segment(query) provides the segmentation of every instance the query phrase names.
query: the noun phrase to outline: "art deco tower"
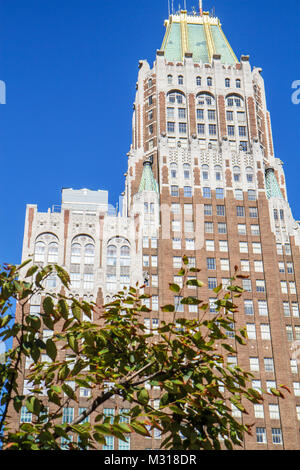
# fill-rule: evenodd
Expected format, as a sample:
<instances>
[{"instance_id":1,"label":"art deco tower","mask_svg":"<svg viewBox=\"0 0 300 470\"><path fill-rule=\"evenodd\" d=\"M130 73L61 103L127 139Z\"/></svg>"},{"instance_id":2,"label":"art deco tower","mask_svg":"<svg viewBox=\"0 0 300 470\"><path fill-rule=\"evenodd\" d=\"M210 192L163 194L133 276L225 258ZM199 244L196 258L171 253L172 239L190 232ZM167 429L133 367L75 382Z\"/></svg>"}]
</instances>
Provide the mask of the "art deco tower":
<instances>
[{"instance_id":1,"label":"art deco tower","mask_svg":"<svg viewBox=\"0 0 300 470\"><path fill-rule=\"evenodd\" d=\"M80 297L101 303L111 299L115 292L123 286L146 281L145 292L151 295L149 306L153 311L143 319L150 330L169 315L160 311L160 306L175 301L184 316L195 318L198 308L181 305L168 288L169 283L180 282L176 276L183 254L188 256L190 264L200 268L199 279L206 284L201 290L201 298L208 300L211 306L209 315L214 313L214 288L221 283L226 286L236 267L250 278L243 280L244 295L237 301L236 328L247 326L249 339L247 347L237 347L238 355L227 359L254 373L253 387L268 389L283 383L291 389L291 394L279 401L273 396L267 397L263 405L249 406L248 422L255 422L253 435L245 438L245 449L298 449L300 445L299 427L300 413L300 379L296 360L292 355L292 342L300 337L298 294L300 290L300 229L293 217L288 201L282 162L274 152L270 116L267 109L264 83L260 68L252 68L247 55L237 58L223 33L219 19L204 12L189 14L182 10L165 21L166 33L152 68L146 60L140 61L132 124L133 136L129 154L122 208L118 215L108 210L107 191L63 190L61 208L40 214L34 204L27 207L23 253L24 261L33 252L37 263L58 262L70 272L73 292ZM150 439L136 438L131 448L160 448L159 435ZM78 403L67 412L76 417L79 409L87 405L83 391ZM54 292L61 288L54 277L46 286ZM36 298L30 307L33 312L39 312L41 299ZM118 449L118 443L110 437L107 448ZM185 294L195 296L199 293L194 289L186 289ZM118 402L105 405L112 412ZM31 418L23 411L22 420ZM233 414L239 419L239 412L233 409Z\"/></svg>"}]
</instances>

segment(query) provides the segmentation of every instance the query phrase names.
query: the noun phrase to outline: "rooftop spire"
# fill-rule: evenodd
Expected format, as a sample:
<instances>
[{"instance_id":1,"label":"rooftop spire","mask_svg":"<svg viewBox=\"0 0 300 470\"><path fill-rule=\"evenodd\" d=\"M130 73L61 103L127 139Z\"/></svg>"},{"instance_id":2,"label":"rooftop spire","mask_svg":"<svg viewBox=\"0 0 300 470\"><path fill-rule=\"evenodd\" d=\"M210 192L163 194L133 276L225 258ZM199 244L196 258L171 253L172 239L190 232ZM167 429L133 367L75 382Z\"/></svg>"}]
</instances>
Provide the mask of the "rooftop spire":
<instances>
[{"instance_id":1,"label":"rooftop spire","mask_svg":"<svg viewBox=\"0 0 300 470\"><path fill-rule=\"evenodd\" d=\"M200 16L204 15L203 14L203 4L202 0L199 0L199 8Z\"/></svg>"},{"instance_id":2,"label":"rooftop spire","mask_svg":"<svg viewBox=\"0 0 300 470\"><path fill-rule=\"evenodd\" d=\"M142 175L138 192L147 191L154 191L158 193L158 185L154 177L152 170L152 161L148 159L143 162L143 171Z\"/></svg>"}]
</instances>

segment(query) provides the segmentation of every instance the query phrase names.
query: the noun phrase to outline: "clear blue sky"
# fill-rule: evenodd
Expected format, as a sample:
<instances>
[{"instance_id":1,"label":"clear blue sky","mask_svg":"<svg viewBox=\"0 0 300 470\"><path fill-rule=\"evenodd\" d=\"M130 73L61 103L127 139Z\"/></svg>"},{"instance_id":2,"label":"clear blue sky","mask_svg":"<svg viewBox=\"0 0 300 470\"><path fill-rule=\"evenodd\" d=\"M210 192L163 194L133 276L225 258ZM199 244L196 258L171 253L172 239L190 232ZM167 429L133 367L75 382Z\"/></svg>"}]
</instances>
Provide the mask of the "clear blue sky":
<instances>
[{"instance_id":1,"label":"clear blue sky","mask_svg":"<svg viewBox=\"0 0 300 470\"><path fill-rule=\"evenodd\" d=\"M61 187L100 189L110 189L110 203L115 204L122 190L127 161L126 156L130 146L132 109L139 59L147 59L152 63L163 39L164 29L163 23L168 11L167 0L142 1L138 0L0 0L0 80L5 80L7 87L7 105L0 105L0 123L1 201L0 262L20 262L26 203L38 203L39 209L45 211L54 204L59 204ZM285 162L289 199L295 218L300 220L300 206L298 194L300 167L299 137L300 105L296 106L291 103L291 83L300 78L299 52L300 38L299 28L300 10L299 1L286 1L204 0L205 11L215 6L216 15L220 17L226 34L237 56L249 53L251 66L262 66L272 120L276 155ZM199 3L187 0L188 9Z\"/></svg>"}]
</instances>

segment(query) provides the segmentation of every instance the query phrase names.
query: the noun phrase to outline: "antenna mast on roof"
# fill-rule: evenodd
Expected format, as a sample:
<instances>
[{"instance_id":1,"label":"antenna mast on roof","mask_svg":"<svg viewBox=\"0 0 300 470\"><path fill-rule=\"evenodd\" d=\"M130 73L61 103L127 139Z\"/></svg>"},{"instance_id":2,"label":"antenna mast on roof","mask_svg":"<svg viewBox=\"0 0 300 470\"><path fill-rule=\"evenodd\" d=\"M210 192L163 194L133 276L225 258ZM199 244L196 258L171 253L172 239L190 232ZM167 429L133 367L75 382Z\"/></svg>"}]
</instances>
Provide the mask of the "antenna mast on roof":
<instances>
[{"instance_id":1,"label":"antenna mast on roof","mask_svg":"<svg viewBox=\"0 0 300 470\"><path fill-rule=\"evenodd\" d=\"M203 11L202 0L199 0L199 6L200 16L203 16Z\"/></svg>"},{"instance_id":2,"label":"antenna mast on roof","mask_svg":"<svg viewBox=\"0 0 300 470\"><path fill-rule=\"evenodd\" d=\"M168 0L168 17L170 17L170 0Z\"/></svg>"}]
</instances>

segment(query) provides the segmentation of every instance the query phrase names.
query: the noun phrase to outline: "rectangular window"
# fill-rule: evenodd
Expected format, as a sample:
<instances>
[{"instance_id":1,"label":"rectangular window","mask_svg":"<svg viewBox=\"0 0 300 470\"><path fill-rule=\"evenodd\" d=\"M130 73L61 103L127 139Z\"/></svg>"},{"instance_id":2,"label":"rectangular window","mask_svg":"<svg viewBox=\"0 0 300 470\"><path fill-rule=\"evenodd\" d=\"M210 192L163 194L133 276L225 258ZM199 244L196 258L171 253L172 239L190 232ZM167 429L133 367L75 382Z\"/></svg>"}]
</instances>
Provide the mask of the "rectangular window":
<instances>
[{"instance_id":1,"label":"rectangular window","mask_svg":"<svg viewBox=\"0 0 300 470\"><path fill-rule=\"evenodd\" d=\"M263 427L257 427L256 430L256 435L257 443L265 444L267 443L266 434L266 429Z\"/></svg>"},{"instance_id":2,"label":"rectangular window","mask_svg":"<svg viewBox=\"0 0 300 470\"><path fill-rule=\"evenodd\" d=\"M290 342L292 342L294 338L293 337L293 330L291 325L286 325L286 332L287 340Z\"/></svg>"},{"instance_id":3,"label":"rectangular window","mask_svg":"<svg viewBox=\"0 0 300 470\"><path fill-rule=\"evenodd\" d=\"M172 203L171 206L171 212L174 214L180 214L180 204L176 203Z\"/></svg>"},{"instance_id":4,"label":"rectangular window","mask_svg":"<svg viewBox=\"0 0 300 470\"><path fill-rule=\"evenodd\" d=\"M167 132L170 133L174 133L175 131L175 123L173 122L169 122L168 120L167 125Z\"/></svg>"},{"instance_id":5,"label":"rectangular window","mask_svg":"<svg viewBox=\"0 0 300 470\"><path fill-rule=\"evenodd\" d=\"M282 255L283 253L283 248L282 244L278 243L276 245L277 253L278 255Z\"/></svg>"},{"instance_id":6,"label":"rectangular window","mask_svg":"<svg viewBox=\"0 0 300 470\"><path fill-rule=\"evenodd\" d=\"M211 189L208 187L203 187L202 190L203 194L203 198L211 198Z\"/></svg>"},{"instance_id":7,"label":"rectangular window","mask_svg":"<svg viewBox=\"0 0 300 470\"><path fill-rule=\"evenodd\" d=\"M184 197L192 197L192 188L189 186L184 186Z\"/></svg>"},{"instance_id":8,"label":"rectangular window","mask_svg":"<svg viewBox=\"0 0 300 470\"><path fill-rule=\"evenodd\" d=\"M239 249L240 253L248 253L248 243L246 242L239 242Z\"/></svg>"},{"instance_id":9,"label":"rectangular window","mask_svg":"<svg viewBox=\"0 0 300 470\"><path fill-rule=\"evenodd\" d=\"M175 311L178 312L184 312L184 306L181 302L181 300L184 298L180 296L176 296L174 297L174 301Z\"/></svg>"},{"instance_id":10,"label":"rectangular window","mask_svg":"<svg viewBox=\"0 0 300 470\"><path fill-rule=\"evenodd\" d=\"M174 112L174 108L170 107L167 107L167 118L170 119L174 119L175 115Z\"/></svg>"},{"instance_id":11,"label":"rectangular window","mask_svg":"<svg viewBox=\"0 0 300 470\"><path fill-rule=\"evenodd\" d=\"M202 109L197 109L197 120L203 120L204 118L204 110Z\"/></svg>"},{"instance_id":12,"label":"rectangular window","mask_svg":"<svg viewBox=\"0 0 300 470\"><path fill-rule=\"evenodd\" d=\"M289 274L293 274L294 272L293 263L291 262L287 262L287 273Z\"/></svg>"},{"instance_id":13,"label":"rectangular window","mask_svg":"<svg viewBox=\"0 0 300 470\"><path fill-rule=\"evenodd\" d=\"M193 205L188 203L185 203L184 206L184 215L193 215Z\"/></svg>"},{"instance_id":14,"label":"rectangular window","mask_svg":"<svg viewBox=\"0 0 300 470\"><path fill-rule=\"evenodd\" d=\"M258 311L259 315L264 316L268 316L268 308L267 301L263 300L258 300Z\"/></svg>"},{"instance_id":15,"label":"rectangular window","mask_svg":"<svg viewBox=\"0 0 300 470\"><path fill-rule=\"evenodd\" d=\"M285 244L285 254L287 255L291 255L291 249L290 244Z\"/></svg>"},{"instance_id":16,"label":"rectangular window","mask_svg":"<svg viewBox=\"0 0 300 470\"><path fill-rule=\"evenodd\" d=\"M217 216L225 216L225 206L223 205L219 205L215 206L217 207Z\"/></svg>"},{"instance_id":17,"label":"rectangular window","mask_svg":"<svg viewBox=\"0 0 300 470\"><path fill-rule=\"evenodd\" d=\"M152 274L151 279L152 288L153 287L158 287L158 275L154 274Z\"/></svg>"},{"instance_id":18,"label":"rectangular window","mask_svg":"<svg viewBox=\"0 0 300 470\"><path fill-rule=\"evenodd\" d=\"M268 372L274 372L274 365L273 358L264 358L265 371Z\"/></svg>"},{"instance_id":19,"label":"rectangular window","mask_svg":"<svg viewBox=\"0 0 300 470\"><path fill-rule=\"evenodd\" d=\"M209 277L208 280L208 288L211 289L211 290L216 288L217 286L217 280L218 279Z\"/></svg>"},{"instance_id":20,"label":"rectangular window","mask_svg":"<svg viewBox=\"0 0 300 470\"><path fill-rule=\"evenodd\" d=\"M205 204L204 207L204 215L211 216L212 214L212 205L208 204Z\"/></svg>"},{"instance_id":21,"label":"rectangular window","mask_svg":"<svg viewBox=\"0 0 300 470\"><path fill-rule=\"evenodd\" d=\"M296 396L300 396L300 382L293 382L294 395Z\"/></svg>"},{"instance_id":22,"label":"rectangular window","mask_svg":"<svg viewBox=\"0 0 300 470\"><path fill-rule=\"evenodd\" d=\"M281 291L283 294L287 294L288 292L287 286L287 282L285 281L280 281L281 287Z\"/></svg>"},{"instance_id":23,"label":"rectangular window","mask_svg":"<svg viewBox=\"0 0 300 470\"><path fill-rule=\"evenodd\" d=\"M185 238L186 248L188 250L195 250L195 240L193 239L187 238L186 240Z\"/></svg>"},{"instance_id":24,"label":"rectangular window","mask_svg":"<svg viewBox=\"0 0 300 470\"><path fill-rule=\"evenodd\" d=\"M215 270L216 268L216 262L215 258L207 258L207 269L210 270Z\"/></svg>"},{"instance_id":25,"label":"rectangular window","mask_svg":"<svg viewBox=\"0 0 300 470\"><path fill-rule=\"evenodd\" d=\"M245 210L244 206L237 206L236 209L237 217L244 217L245 215Z\"/></svg>"},{"instance_id":26,"label":"rectangular window","mask_svg":"<svg viewBox=\"0 0 300 470\"><path fill-rule=\"evenodd\" d=\"M228 121L233 121L233 112L231 111L227 111L226 113L226 117Z\"/></svg>"},{"instance_id":27,"label":"rectangular window","mask_svg":"<svg viewBox=\"0 0 300 470\"><path fill-rule=\"evenodd\" d=\"M205 233L213 233L213 222L205 222Z\"/></svg>"},{"instance_id":28,"label":"rectangular window","mask_svg":"<svg viewBox=\"0 0 300 470\"><path fill-rule=\"evenodd\" d=\"M153 267L157 267L158 257L156 255L152 255L151 258L151 266Z\"/></svg>"},{"instance_id":29,"label":"rectangular window","mask_svg":"<svg viewBox=\"0 0 300 470\"><path fill-rule=\"evenodd\" d=\"M149 255L143 255L143 266L145 267L149 267L150 263L149 265Z\"/></svg>"},{"instance_id":30,"label":"rectangular window","mask_svg":"<svg viewBox=\"0 0 300 470\"><path fill-rule=\"evenodd\" d=\"M188 124L179 122L179 133L182 134L186 134L187 130L187 125Z\"/></svg>"},{"instance_id":31,"label":"rectangular window","mask_svg":"<svg viewBox=\"0 0 300 470\"><path fill-rule=\"evenodd\" d=\"M251 225L251 233L253 236L260 235L260 230L259 225Z\"/></svg>"},{"instance_id":32,"label":"rectangular window","mask_svg":"<svg viewBox=\"0 0 300 470\"><path fill-rule=\"evenodd\" d=\"M180 232L181 230L181 221L179 220L173 220L172 223L172 231L175 232Z\"/></svg>"},{"instance_id":33,"label":"rectangular window","mask_svg":"<svg viewBox=\"0 0 300 470\"><path fill-rule=\"evenodd\" d=\"M289 282L290 294L296 294L296 285L294 281L291 281Z\"/></svg>"},{"instance_id":34,"label":"rectangular window","mask_svg":"<svg viewBox=\"0 0 300 470\"><path fill-rule=\"evenodd\" d=\"M281 429L279 428L273 428L271 429L272 439L272 443L275 444L283 444L282 435Z\"/></svg>"},{"instance_id":35,"label":"rectangular window","mask_svg":"<svg viewBox=\"0 0 300 470\"><path fill-rule=\"evenodd\" d=\"M214 124L209 124L209 135L215 135L217 134L216 129L216 125Z\"/></svg>"},{"instance_id":36,"label":"rectangular window","mask_svg":"<svg viewBox=\"0 0 300 470\"><path fill-rule=\"evenodd\" d=\"M247 292L251 292L252 290L252 284L251 279L242 279L242 288Z\"/></svg>"},{"instance_id":37,"label":"rectangular window","mask_svg":"<svg viewBox=\"0 0 300 470\"><path fill-rule=\"evenodd\" d=\"M255 272L264 272L264 270L263 261L259 260L255 260L257 261L254 261L254 268Z\"/></svg>"},{"instance_id":38,"label":"rectangular window","mask_svg":"<svg viewBox=\"0 0 300 470\"><path fill-rule=\"evenodd\" d=\"M297 302L292 302L292 312L294 317L299 317L299 306Z\"/></svg>"},{"instance_id":39,"label":"rectangular window","mask_svg":"<svg viewBox=\"0 0 300 470\"><path fill-rule=\"evenodd\" d=\"M251 323L250 325L248 322L246 326L248 339L251 339L256 340L256 329L255 324Z\"/></svg>"},{"instance_id":40,"label":"rectangular window","mask_svg":"<svg viewBox=\"0 0 300 470\"><path fill-rule=\"evenodd\" d=\"M204 135L205 133L205 125L201 123L198 123L197 126L197 133L201 135Z\"/></svg>"},{"instance_id":41,"label":"rectangular window","mask_svg":"<svg viewBox=\"0 0 300 470\"><path fill-rule=\"evenodd\" d=\"M269 340L271 339L270 332L270 328L269 324L262 324L260 325L261 331L261 338L264 340Z\"/></svg>"},{"instance_id":42,"label":"rectangular window","mask_svg":"<svg viewBox=\"0 0 300 470\"><path fill-rule=\"evenodd\" d=\"M244 126L239 126L239 136L241 137L245 137L246 135L246 127Z\"/></svg>"},{"instance_id":43,"label":"rectangular window","mask_svg":"<svg viewBox=\"0 0 300 470\"><path fill-rule=\"evenodd\" d=\"M233 125L229 125L228 124L227 129L228 136L234 136L235 134L235 127Z\"/></svg>"},{"instance_id":44,"label":"rectangular window","mask_svg":"<svg viewBox=\"0 0 300 470\"><path fill-rule=\"evenodd\" d=\"M20 423L31 423L32 421L32 413L27 410L26 406L22 406L21 410L20 419Z\"/></svg>"},{"instance_id":45,"label":"rectangular window","mask_svg":"<svg viewBox=\"0 0 300 470\"><path fill-rule=\"evenodd\" d=\"M254 407L254 414L255 418L262 419L264 419L264 410L263 405L259 404L255 404Z\"/></svg>"},{"instance_id":46,"label":"rectangular window","mask_svg":"<svg viewBox=\"0 0 300 470\"><path fill-rule=\"evenodd\" d=\"M298 374L298 369L297 360L295 359L290 359L290 365L292 374Z\"/></svg>"},{"instance_id":47,"label":"rectangular window","mask_svg":"<svg viewBox=\"0 0 300 470\"><path fill-rule=\"evenodd\" d=\"M181 238L173 238L172 243L172 248L175 250L180 250L181 248Z\"/></svg>"},{"instance_id":48,"label":"rectangular window","mask_svg":"<svg viewBox=\"0 0 300 470\"><path fill-rule=\"evenodd\" d=\"M256 280L256 291L262 293L264 293L266 291L265 282L264 280Z\"/></svg>"},{"instance_id":49,"label":"rectangular window","mask_svg":"<svg viewBox=\"0 0 300 470\"><path fill-rule=\"evenodd\" d=\"M244 300L244 311L246 315L254 315L254 312L253 301L249 299L250 300Z\"/></svg>"},{"instance_id":50,"label":"rectangular window","mask_svg":"<svg viewBox=\"0 0 300 470\"><path fill-rule=\"evenodd\" d=\"M219 243L219 250L222 252L228 252L228 242L225 240L220 240Z\"/></svg>"},{"instance_id":51,"label":"rectangular window","mask_svg":"<svg viewBox=\"0 0 300 470\"><path fill-rule=\"evenodd\" d=\"M154 296L153 294L152 299L152 310L154 311L158 311L158 305L159 303L158 296Z\"/></svg>"},{"instance_id":52,"label":"rectangular window","mask_svg":"<svg viewBox=\"0 0 300 470\"><path fill-rule=\"evenodd\" d=\"M218 233L221 234L226 234L227 232L227 228L226 223L220 222L218 224Z\"/></svg>"},{"instance_id":53,"label":"rectangular window","mask_svg":"<svg viewBox=\"0 0 300 470\"><path fill-rule=\"evenodd\" d=\"M229 271L230 270L229 263L229 259L220 259L220 266L221 270Z\"/></svg>"},{"instance_id":54,"label":"rectangular window","mask_svg":"<svg viewBox=\"0 0 300 470\"><path fill-rule=\"evenodd\" d=\"M206 240L206 250L209 251L214 251L215 247L214 244L214 240Z\"/></svg>"},{"instance_id":55,"label":"rectangular window","mask_svg":"<svg viewBox=\"0 0 300 470\"><path fill-rule=\"evenodd\" d=\"M290 307L289 302L285 302L287 301L283 302L283 308L284 316L286 317L290 317Z\"/></svg>"},{"instance_id":56,"label":"rectangular window","mask_svg":"<svg viewBox=\"0 0 300 470\"><path fill-rule=\"evenodd\" d=\"M246 235L246 225L244 224L238 224L238 234L241 235Z\"/></svg>"},{"instance_id":57,"label":"rectangular window","mask_svg":"<svg viewBox=\"0 0 300 470\"><path fill-rule=\"evenodd\" d=\"M253 242L252 245L253 253L257 254L261 254L262 250L261 249L261 243L257 242Z\"/></svg>"},{"instance_id":58,"label":"rectangular window","mask_svg":"<svg viewBox=\"0 0 300 470\"><path fill-rule=\"evenodd\" d=\"M216 119L216 114L215 110L208 110L208 120L211 121L215 121Z\"/></svg>"},{"instance_id":59,"label":"rectangular window","mask_svg":"<svg viewBox=\"0 0 300 470\"><path fill-rule=\"evenodd\" d=\"M185 119L186 117L186 109L184 108L179 108L178 111L178 118L181 119Z\"/></svg>"},{"instance_id":60,"label":"rectangular window","mask_svg":"<svg viewBox=\"0 0 300 470\"><path fill-rule=\"evenodd\" d=\"M217 299L213 298L209 298L209 312L212 313L216 313L216 305L215 303Z\"/></svg>"},{"instance_id":61,"label":"rectangular window","mask_svg":"<svg viewBox=\"0 0 300 470\"><path fill-rule=\"evenodd\" d=\"M180 257L175 256L177 257L173 257L173 267L176 268L181 268L182 262L182 258Z\"/></svg>"},{"instance_id":62,"label":"rectangular window","mask_svg":"<svg viewBox=\"0 0 300 470\"><path fill-rule=\"evenodd\" d=\"M250 370L253 371L259 371L259 361L258 357L250 357Z\"/></svg>"},{"instance_id":63,"label":"rectangular window","mask_svg":"<svg viewBox=\"0 0 300 470\"><path fill-rule=\"evenodd\" d=\"M172 185L171 188L171 196L174 197L178 197L179 195L179 191L178 186L174 185Z\"/></svg>"},{"instance_id":64,"label":"rectangular window","mask_svg":"<svg viewBox=\"0 0 300 470\"><path fill-rule=\"evenodd\" d=\"M235 189L234 193L235 195L235 199L239 200L243 200L243 191L240 189Z\"/></svg>"},{"instance_id":65,"label":"rectangular window","mask_svg":"<svg viewBox=\"0 0 300 470\"><path fill-rule=\"evenodd\" d=\"M63 409L62 420L62 424L70 424L73 422L74 418L74 408L70 407L66 407L64 408Z\"/></svg>"},{"instance_id":66,"label":"rectangular window","mask_svg":"<svg viewBox=\"0 0 300 470\"><path fill-rule=\"evenodd\" d=\"M250 265L249 260L241 260L241 271L245 271L249 272L250 270Z\"/></svg>"},{"instance_id":67,"label":"rectangular window","mask_svg":"<svg viewBox=\"0 0 300 470\"><path fill-rule=\"evenodd\" d=\"M258 211L256 207L249 207L249 214L250 218L257 218L258 216Z\"/></svg>"},{"instance_id":68,"label":"rectangular window","mask_svg":"<svg viewBox=\"0 0 300 470\"><path fill-rule=\"evenodd\" d=\"M251 201L255 201L256 199L256 191L254 190L248 190L248 200Z\"/></svg>"}]
</instances>

